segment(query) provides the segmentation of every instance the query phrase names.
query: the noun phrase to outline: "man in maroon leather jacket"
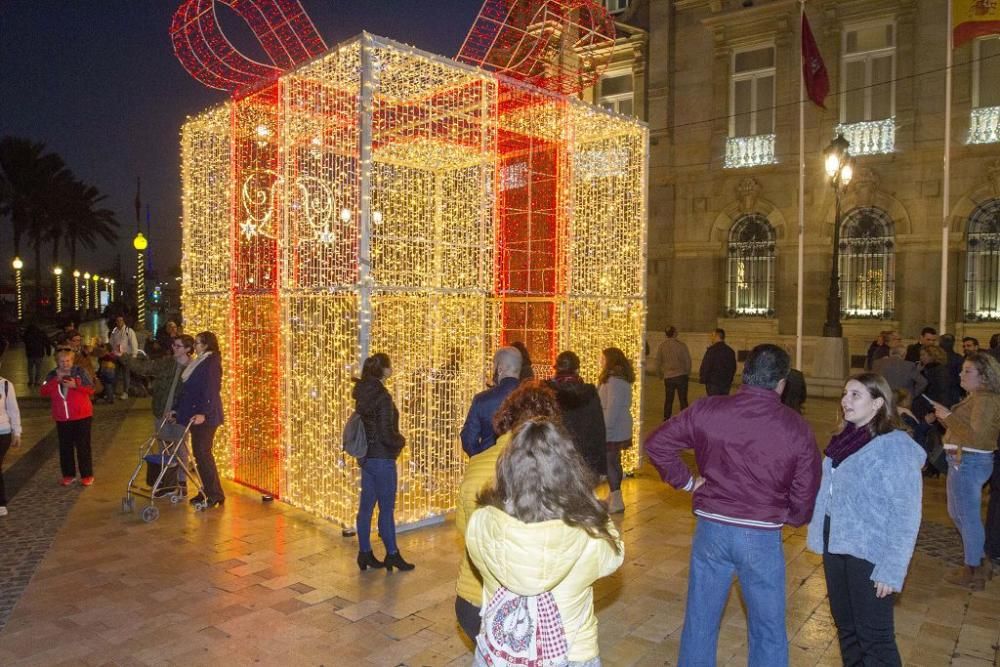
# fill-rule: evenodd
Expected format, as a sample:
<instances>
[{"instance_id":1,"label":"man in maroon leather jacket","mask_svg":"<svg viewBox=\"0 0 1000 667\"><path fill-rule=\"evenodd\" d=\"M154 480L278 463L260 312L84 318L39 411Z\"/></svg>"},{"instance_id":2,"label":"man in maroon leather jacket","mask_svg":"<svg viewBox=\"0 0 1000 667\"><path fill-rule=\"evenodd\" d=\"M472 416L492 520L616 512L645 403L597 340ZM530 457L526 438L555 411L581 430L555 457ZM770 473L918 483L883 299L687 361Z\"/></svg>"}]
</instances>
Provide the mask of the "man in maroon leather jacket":
<instances>
[{"instance_id":1,"label":"man in maroon leather jacket","mask_svg":"<svg viewBox=\"0 0 1000 667\"><path fill-rule=\"evenodd\" d=\"M754 347L744 364L742 388L733 396L710 396L695 403L655 431L645 443L645 450L663 479L673 487L693 492L693 509L698 519L691 556L686 618L681 641L681 664L714 664L719 625L734 573L739 578L748 612L750 664L784 665L788 664L784 590L785 571L781 540L782 525L801 526L810 520L821 477L821 460L811 428L798 413L781 403L780 397L791 364L787 353L778 346L766 344ZM684 449L693 449L700 475L693 474L679 456Z\"/></svg>"}]
</instances>

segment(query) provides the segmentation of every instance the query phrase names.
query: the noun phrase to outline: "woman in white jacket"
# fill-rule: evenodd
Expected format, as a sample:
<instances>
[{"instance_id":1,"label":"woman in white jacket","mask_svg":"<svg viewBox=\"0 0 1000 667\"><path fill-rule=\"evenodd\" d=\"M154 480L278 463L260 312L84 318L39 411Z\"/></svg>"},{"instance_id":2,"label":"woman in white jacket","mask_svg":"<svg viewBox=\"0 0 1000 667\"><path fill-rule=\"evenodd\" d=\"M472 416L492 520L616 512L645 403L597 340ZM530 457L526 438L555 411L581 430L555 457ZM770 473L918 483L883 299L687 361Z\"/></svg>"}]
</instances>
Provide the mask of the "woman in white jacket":
<instances>
[{"instance_id":1,"label":"woman in white jacket","mask_svg":"<svg viewBox=\"0 0 1000 667\"><path fill-rule=\"evenodd\" d=\"M631 411L632 403L632 385L635 380L635 374L631 363L621 349L614 347L609 347L602 352L602 369L599 379L598 393L603 411L606 433L607 476L610 493L608 500L610 513L620 513L624 511L621 489L623 474L621 459L622 450L632 447L632 437L633 423Z\"/></svg>"},{"instance_id":2,"label":"woman in white jacket","mask_svg":"<svg viewBox=\"0 0 1000 667\"><path fill-rule=\"evenodd\" d=\"M593 494L593 476L567 435L553 422L537 418L520 425L497 462L495 486L483 490L478 497L479 508L470 516L466 536L468 554L483 578L484 624L478 637L474 665L503 664L504 650L518 650L524 640L542 634L550 641L538 648L549 656L556 644L567 665L593 667L600 666L597 623L593 608L593 582L614 572L623 563L623 545L603 503ZM505 596L509 608L537 605L538 614L518 617L526 623L515 625L486 621L500 619L503 609L495 604ZM552 618L562 622L552 628ZM540 634L530 628L537 623Z\"/></svg>"},{"instance_id":3,"label":"woman in white jacket","mask_svg":"<svg viewBox=\"0 0 1000 667\"><path fill-rule=\"evenodd\" d=\"M2 472L3 462L7 452L11 447L16 448L20 446L21 434L21 419L13 384L5 378L0 377L0 517L8 515L7 500Z\"/></svg>"}]
</instances>

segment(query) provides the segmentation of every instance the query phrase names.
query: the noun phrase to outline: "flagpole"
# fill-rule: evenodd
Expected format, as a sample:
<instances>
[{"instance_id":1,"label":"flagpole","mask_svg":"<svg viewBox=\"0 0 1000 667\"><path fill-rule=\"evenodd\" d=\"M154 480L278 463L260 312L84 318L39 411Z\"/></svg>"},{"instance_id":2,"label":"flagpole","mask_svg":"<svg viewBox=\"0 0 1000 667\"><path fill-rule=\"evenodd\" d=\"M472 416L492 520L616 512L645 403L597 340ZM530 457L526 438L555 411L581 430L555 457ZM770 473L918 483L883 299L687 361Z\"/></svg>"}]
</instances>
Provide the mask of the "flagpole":
<instances>
[{"instance_id":1,"label":"flagpole","mask_svg":"<svg viewBox=\"0 0 1000 667\"><path fill-rule=\"evenodd\" d=\"M952 100L953 41L952 30L952 0L947 2L947 37L944 146L943 165L942 207L943 213L941 263L941 285L939 330L942 334L948 330L946 323L947 319L948 291L948 259L950 228L950 155Z\"/></svg>"},{"instance_id":2,"label":"flagpole","mask_svg":"<svg viewBox=\"0 0 1000 667\"><path fill-rule=\"evenodd\" d=\"M802 58L802 26L805 9L805 0L799 0L800 8L800 55L799 126L799 176L798 199L798 237L797 260L797 300L796 323L796 368L802 370L803 327L804 313L803 297L804 293L804 233L805 201L804 191L805 185L805 157L804 138L805 124L804 119L805 97L805 74L801 64Z\"/></svg>"}]
</instances>

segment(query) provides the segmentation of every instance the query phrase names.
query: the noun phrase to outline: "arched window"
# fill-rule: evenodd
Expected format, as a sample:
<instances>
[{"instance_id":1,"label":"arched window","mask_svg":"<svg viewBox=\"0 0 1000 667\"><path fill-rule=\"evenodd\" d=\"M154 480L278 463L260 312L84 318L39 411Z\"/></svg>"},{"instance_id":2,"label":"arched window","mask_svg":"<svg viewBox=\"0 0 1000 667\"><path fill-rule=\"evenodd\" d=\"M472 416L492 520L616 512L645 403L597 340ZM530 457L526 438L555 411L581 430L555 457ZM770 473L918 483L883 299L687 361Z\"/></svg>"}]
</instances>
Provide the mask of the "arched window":
<instances>
[{"instance_id":1,"label":"arched window","mask_svg":"<svg viewBox=\"0 0 1000 667\"><path fill-rule=\"evenodd\" d=\"M775 232L766 217L760 214L747 214L738 218L731 228L728 245L727 300L727 315L731 317L746 316L772 317L774 312Z\"/></svg>"},{"instance_id":2,"label":"arched window","mask_svg":"<svg viewBox=\"0 0 1000 667\"><path fill-rule=\"evenodd\" d=\"M886 211L873 207L855 208L847 214L842 222L839 266L842 316L850 318L866 318L891 319L894 307L894 235L892 219Z\"/></svg>"},{"instance_id":3,"label":"arched window","mask_svg":"<svg viewBox=\"0 0 1000 667\"><path fill-rule=\"evenodd\" d=\"M967 240L966 301L966 321L993 320L1000 320L1000 199L994 198L979 205L969 217Z\"/></svg>"}]
</instances>

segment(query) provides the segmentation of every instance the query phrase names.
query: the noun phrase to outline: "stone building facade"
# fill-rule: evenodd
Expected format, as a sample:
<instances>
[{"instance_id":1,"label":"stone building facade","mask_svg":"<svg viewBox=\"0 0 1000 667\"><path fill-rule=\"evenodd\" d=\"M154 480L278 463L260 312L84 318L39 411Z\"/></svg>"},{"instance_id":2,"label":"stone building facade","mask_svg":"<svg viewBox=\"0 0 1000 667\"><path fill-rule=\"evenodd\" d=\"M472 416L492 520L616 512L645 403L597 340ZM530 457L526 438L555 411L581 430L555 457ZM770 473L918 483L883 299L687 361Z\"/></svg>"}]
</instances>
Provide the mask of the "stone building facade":
<instances>
[{"instance_id":1,"label":"stone building facade","mask_svg":"<svg viewBox=\"0 0 1000 667\"><path fill-rule=\"evenodd\" d=\"M633 0L618 19L643 31L645 67L637 67L637 88L643 92L633 111L650 125L648 329L653 333L672 323L683 331L706 333L718 325L726 328L735 348L746 349L765 339L795 346L797 304L800 57L799 1L795 0ZM823 151L839 130L850 141L856 172L842 199L840 280L843 325L855 365L879 330L894 329L913 339L924 325L939 326L941 291L947 4L938 0L808 0L806 12L830 77L826 109L805 102L804 369L809 372L814 344L823 331L832 258L836 198L823 168ZM1000 326L1000 75L1000 35L965 43L954 50L947 280L947 331L979 336L983 344Z\"/></svg>"}]
</instances>

